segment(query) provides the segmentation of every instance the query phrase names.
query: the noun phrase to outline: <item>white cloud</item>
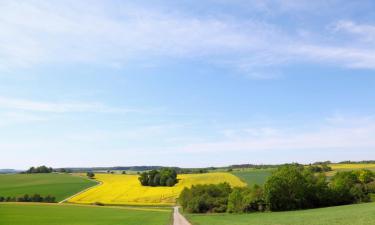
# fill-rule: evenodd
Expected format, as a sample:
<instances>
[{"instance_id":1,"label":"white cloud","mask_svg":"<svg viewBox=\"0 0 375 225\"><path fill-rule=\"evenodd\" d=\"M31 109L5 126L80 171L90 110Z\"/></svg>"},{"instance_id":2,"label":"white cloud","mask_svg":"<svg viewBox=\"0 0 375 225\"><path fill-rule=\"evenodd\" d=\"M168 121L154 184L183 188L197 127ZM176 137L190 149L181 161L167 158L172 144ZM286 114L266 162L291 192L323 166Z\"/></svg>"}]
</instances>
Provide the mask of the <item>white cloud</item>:
<instances>
[{"instance_id":1,"label":"white cloud","mask_svg":"<svg viewBox=\"0 0 375 225\"><path fill-rule=\"evenodd\" d=\"M112 6L97 1L25 1L0 1L0 68L8 69L54 63L92 63L118 67L126 66L131 60L140 59L148 62L155 58L162 57L202 59L209 63L231 67L250 78L261 79L270 79L280 77L284 66L303 62L329 64L345 67L375 69L374 49L374 26L357 24L350 21L339 21L333 29L358 34L360 37L351 37L349 42L341 41L341 35L334 36L334 44L324 42L324 35L310 30L305 31L314 35L306 37L287 30L279 25L266 23L255 19L236 19L223 16L201 17L174 11L164 11L123 3ZM310 9L309 4L305 1L277 1L278 10ZM264 6L267 10L274 10L271 3L267 2ZM365 38L366 44L361 43Z\"/></svg>"},{"instance_id":2,"label":"white cloud","mask_svg":"<svg viewBox=\"0 0 375 225\"><path fill-rule=\"evenodd\" d=\"M341 31L357 35L361 38L362 41L371 42L374 44L375 38L375 27L374 25L364 24L358 24L353 21L347 20L343 20L338 22L334 25L334 30L337 31Z\"/></svg>"},{"instance_id":3,"label":"white cloud","mask_svg":"<svg viewBox=\"0 0 375 225\"><path fill-rule=\"evenodd\" d=\"M196 143L188 145L180 149L183 152L257 152L267 150L277 151L280 150L297 150L295 151L305 150L340 149L343 151L348 150L358 149L375 148L375 119L372 117L357 118L336 117L327 119L317 130L282 130L269 127L265 128L233 130L228 130L224 131L225 137L222 141L212 141Z\"/></svg>"},{"instance_id":4,"label":"white cloud","mask_svg":"<svg viewBox=\"0 0 375 225\"><path fill-rule=\"evenodd\" d=\"M31 111L40 112L57 113L80 112L88 112L111 113L121 113L136 112L140 112L139 110L118 108L107 106L103 104L99 103L82 103L78 102L68 103L62 102L64 103L58 103L35 101L15 98L11 98L5 97L0 96L0 108L4 109L17 110Z\"/></svg>"},{"instance_id":5,"label":"white cloud","mask_svg":"<svg viewBox=\"0 0 375 225\"><path fill-rule=\"evenodd\" d=\"M375 69L375 56L373 53L375 49L370 48L350 47L339 47L319 45L298 45L291 48L291 53L297 55L301 56L301 61L309 62L310 61L327 64L327 63L332 65L337 64L350 68Z\"/></svg>"}]
</instances>

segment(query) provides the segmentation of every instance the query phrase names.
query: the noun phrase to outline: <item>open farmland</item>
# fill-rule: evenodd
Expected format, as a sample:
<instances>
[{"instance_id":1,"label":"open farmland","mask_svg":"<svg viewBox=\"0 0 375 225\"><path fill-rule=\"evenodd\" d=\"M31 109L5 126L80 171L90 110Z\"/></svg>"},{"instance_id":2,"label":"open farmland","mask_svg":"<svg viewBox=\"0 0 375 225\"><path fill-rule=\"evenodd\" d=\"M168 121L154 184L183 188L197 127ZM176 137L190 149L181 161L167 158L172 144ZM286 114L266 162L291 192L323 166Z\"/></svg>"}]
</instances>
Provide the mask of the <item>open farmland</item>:
<instances>
[{"instance_id":1,"label":"open farmland","mask_svg":"<svg viewBox=\"0 0 375 225\"><path fill-rule=\"evenodd\" d=\"M256 184L258 185L262 185L266 182L267 178L271 175L272 171L272 169L250 169L246 170L236 170L231 173L238 177L243 181L247 183L248 185L252 186Z\"/></svg>"},{"instance_id":2,"label":"open farmland","mask_svg":"<svg viewBox=\"0 0 375 225\"><path fill-rule=\"evenodd\" d=\"M63 204L45 204L9 203L0 203L0 225L24 225L28 224L33 225L105 225L113 224L120 225L165 225L169 224L171 214L171 210L167 210L135 209L120 207L115 208L111 207L82 206Z\"/></svg>"},{"instance_id":3,"label":"open farmland","mask_svg":"<svg viewBox=\"0 0 375 225\"><path fill-rule=\"evenodd\" d=\"M188 214L187 216L193 225L248 225L252 224L261 225L371 225L375 224L375 203L367 203L365 204L359 204L326 208L296 211L264 213L242 214Z\"/></svg>"},{"instance_id":4,"label":"open farmland","mask_svg":"<svg viewBox=\"0 0 375 225\"><path fill-rule=\"evenodd\" d=\"M55 196L57 201L60 201L76 193L89 187L98 184L95 182L78 176L74 176L67 174L57 174L52 173L48 174L8 174L0 175L0 196L7 197L15 197L20 196L26 194L31 195L35 194L39 194L43 196L50 195Z\"/></svg>"},{"instance_id":5,"label":"open farmland","mask_svg":"<svg viewBox=\"0 0 375 225\"><path fill-rule=\"evenodd\" d=\"M102 183L102 184L72 198L68 202L86 204L98 202L106 204L119 205L125 204L126 205L175 205L176 199L184 188L199 184L214 184L226 182L234 186L243 186L247 185L237 177L229 173L205 173L203 174L183 174L178 176L179 181L174 187L156 187L142 186L138 180L138 176L136 175L97 174L96 175L96 179Z\"/></svg>"},{"instance_id":6,"label":"open farmland","mask_svg":"<svg viewBox=\"0 0 375 225\"><path fill-rule=\"evenodd\" d=\"M354 170L365 169L374 170L375 172L375 164L331 164L329 165L333 170L338 171L345 171Z\"/></svg>"}]
</instances>

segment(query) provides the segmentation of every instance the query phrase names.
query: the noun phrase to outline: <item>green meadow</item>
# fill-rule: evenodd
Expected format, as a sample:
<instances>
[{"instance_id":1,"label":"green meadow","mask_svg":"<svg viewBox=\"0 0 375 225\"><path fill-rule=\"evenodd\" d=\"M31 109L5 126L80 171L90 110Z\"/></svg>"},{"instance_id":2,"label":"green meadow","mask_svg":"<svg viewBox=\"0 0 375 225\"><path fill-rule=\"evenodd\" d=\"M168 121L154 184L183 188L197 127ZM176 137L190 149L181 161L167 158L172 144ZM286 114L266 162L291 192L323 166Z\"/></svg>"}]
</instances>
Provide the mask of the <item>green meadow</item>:
<instances>
[{"instance_id":1,"label":"green meadow","mask_svg":"<svg viewBox=\"0 0 375 225\"><path fill-rule=\"evenodd\" d=\"M187 217L192 223L192 225L375 225L375 203L365 203L363 204L359 204L343 206L306 210L283 212L258 213L246 214L188 214Z\"/></svg>"},{"instance_id":2,"label":"green meadow","mask_svg":"<svg viewBox=\"0 0 375 225\"><path fill-rule=\"evenodd\" d=\"M231 173L238 177L249 185L252 186L255 184L259 185L263 185L271 174L272 173L272 169L247 169L243 170L236 170Z\"/></svg>"},{"instance_id":3,"label":"green meadow","mask_svg":"<svg viewBox=\"0 0 375 225\"><path fill-rule=\"evenodd\" d=\"M171 214L171 210L160 210L132 209L117 207L86 206L62 204L48 204L44 203L38 204L14 203L0 203L0 225L72 225L155 225L169 225Z\"/></svg>"},{"instance_id":4,"label":"green meadow","mask_svg":"<svg viewBox=\"0 0 375 225\"><path fill-rule=\"evenodd\" d=\"M43 196L50 195L55 196L57 201L60 201L80 191L89 187L98 184L95 182L78 176L74 176L69 174L59 174L51 173L49 174L6 174L0 175L0 196L7 197L15 197L27 194L31 195L35 194L39 194Z\"/></svg>"}]
</instances>

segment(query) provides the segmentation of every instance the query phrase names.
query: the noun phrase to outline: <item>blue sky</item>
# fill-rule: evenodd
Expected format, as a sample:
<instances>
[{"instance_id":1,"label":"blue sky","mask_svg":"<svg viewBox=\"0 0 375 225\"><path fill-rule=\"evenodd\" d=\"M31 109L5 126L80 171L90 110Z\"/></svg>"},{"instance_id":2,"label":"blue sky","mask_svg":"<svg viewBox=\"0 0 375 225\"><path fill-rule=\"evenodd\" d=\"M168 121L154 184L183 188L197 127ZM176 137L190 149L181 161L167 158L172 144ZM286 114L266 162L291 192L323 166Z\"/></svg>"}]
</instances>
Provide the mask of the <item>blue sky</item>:
<instances>
[{"instance_id":1,"label":"blue sky","mask_svg":"<svg viewBox=\"0 0 375 225\"><path fill-rule=\"evenodd\" d=\"M217 166L244 163L276 163L375 159L375 17L373 1L331 1L263 0L243 1L208 0L198 1L0 1L0 131L1 167L22 169L34 165L46 164L55 167L78 166L156 165L192 167L196 166Z\"/></svg>"}]
</instances>

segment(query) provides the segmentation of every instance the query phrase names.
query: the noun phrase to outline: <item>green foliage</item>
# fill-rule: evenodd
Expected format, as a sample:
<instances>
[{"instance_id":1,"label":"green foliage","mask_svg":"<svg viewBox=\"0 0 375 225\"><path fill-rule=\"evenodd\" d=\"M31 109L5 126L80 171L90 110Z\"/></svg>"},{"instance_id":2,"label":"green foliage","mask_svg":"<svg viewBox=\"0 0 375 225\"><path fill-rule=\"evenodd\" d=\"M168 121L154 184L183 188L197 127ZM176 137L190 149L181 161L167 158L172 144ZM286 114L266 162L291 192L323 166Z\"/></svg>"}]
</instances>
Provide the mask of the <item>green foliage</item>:
<instances>
[{"instance_id":1,"label":"green foliage","mask_svg":"<svg viewBox=\"0 0 375 225\"><path fill-rule=\"evenodd\" d=\"M91 179L93 179L95 176L96 175L92 172L90 171L86 173L87 177Z\"/></svg>"},{"instance_id":2,"label":"green foliage","mask_svg":"<svg viewBox=\"0 0 375 225\"><path fill-rule=\"evenodd\" d=\"M44 197L43 198L40 194L36 194L29 196L28 194L24 194L26 195L15 197L0 197L0 202L41 202L50 203L54 203L56 202L56 198L52 196L48 195Z\"/></svg>"},{"instance_id":3,"label":"green foliage","mask_svg":"<svg viewBox=\"0 0 375 225\"><path fill-rule=\"evenodd\" d=\"M215 185L213 184L207 185L194 185L190 188L186 188L182 191L178 200L181 205L186 212L193 213L197 213L216 212L214 213L226 212L227 208L228 201L228 197L232 189L228 183L223 183Z\"/></svg>"},{"instance_id":4,"label":"green foliage","mask_svg":"<svg viewBox=\"0 0 375 225\"><path fill-rule=\"evenodd\" d=\"M246 187L241 188L237 187L233 189L228 198L228 206L227 211L231 213L240 213L256 211L262 211L266 208L265 207L263 196L263 189L256 185L252 188Z\"/></svg>"},{"instance_id":5,"label":"green foliage","mask_svg":"<svg viewBox=\"0 0 375 225\"><path fill-rule=\"evenodd\" d=\"M355 171L355 172L358 178L361 183L367 184L373 181L374 181L374 177L375 177L373 172L369 170L365 169L357 171Z\"/></svg>"},{"instance_id":6,"label":"green foliage","mask_svg":"<svg viewBox=\"0 0 375 225\"><path fill-rule=\"evenodd\" d=\"M332 168L326 164L320 164L316 165L312 165L308 166L308 169L312 172L316 173L327 172L332 171Z\"/></svg>"},{"instance_id":7,"label":"green foliage","mask_svg":"<svg viewBox=\"0 0 375 225\"><path fill-rule=\"evenodd\" d=\"M268 207L272 211L278 211L302 209L355 203L360 202L365 202L369 201L369 190L368 185L373 179L374 175L369 171L363 170L352 172L339 172L332 178L329 185L326 178L323 173L315 173L315 171L310 168L304 168L298 165L285 165L287 166L280 167L268 180L265 185L265 195L264 197Z\"/></svg>"},{"instance_id":8,"label":"green foliage","mask_svg":"<svg viewBox=\"0 0 375 225\"><path fill-rule=\"evenodd\" d=\"M44 166L34 167L28 168L30 169L25 172L26 173L49 173L53 172L53 170L50 166L49 168L43 165Z\"/></svg>"},{"instance_id":9,"label":"green foliage","mask_svg":"<svg viewBox=\"0 0 375 225\"><path fill-rule=\"evenodd\" d=\"M140 183L144 186L173 186L178 182L177 178L177 174L176 170L169 168L163 168L160 170L152 170L148 172L145 172L141 173L139 179Z\"/></svg>"},{"instance_id":10,"label":"green foliage","mask_svg":"<svg viewBox=\"0 0 375 225\"><path fill-rule=\"evenodd\" d=\"M369 193L371 192L371 183L374 179L374 175L371 171L367 170L359 170L357 171L353 171L339 172L331 179L330 187L333 191L335 199L335 204L348 204L358 202L363 202L370 201Z\"/></svg>"},{"instance_id":11,"label":"green foliage","mask_svg":"<svg viewBox=\"0 0 375 225\"><path fill-rule=\"evenodd\" d=\"M314 176L311 171L305 171L303 167L291 165L287 165L279 168L267 181L265 185L265 200L268 205L270 210L274 211L291 210L299 209L308 208L314 207L312 202L308 201L314 198L319 198L312 190L316 189L317 181L313 176Z\"/></svg>"}]
</instances>

